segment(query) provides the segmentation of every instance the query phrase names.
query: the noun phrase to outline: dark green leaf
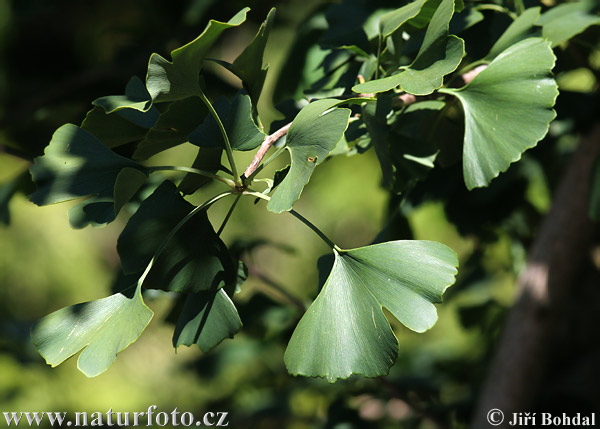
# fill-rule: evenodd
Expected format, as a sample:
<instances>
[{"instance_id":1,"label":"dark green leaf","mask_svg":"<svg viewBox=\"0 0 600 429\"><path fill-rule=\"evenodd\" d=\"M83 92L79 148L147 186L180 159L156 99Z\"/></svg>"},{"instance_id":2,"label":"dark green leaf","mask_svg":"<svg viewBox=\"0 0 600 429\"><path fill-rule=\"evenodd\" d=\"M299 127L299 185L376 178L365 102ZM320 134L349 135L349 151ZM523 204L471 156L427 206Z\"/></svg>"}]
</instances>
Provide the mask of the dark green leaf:
<instances>
[{"instance_id":1,"label":"dark green leaf","mask_svg":"<svg viewBox=\"0 0 600 429\"><path fill-rule=\"evenodd\" d=\"M159 117L156 123L148 132L138 146L133 156L134 159L144 160L158 153L188 141L190 135L200 124L207 114L207 110L205 106L198 97L190 97L185 99L173 102L168 107Z\"/></svg>"},{"instance_id":2,"label":"dark green leaf","mask_svg":"<svg viewBox=\"0 0 600 429\"><path fill-rule=\"evenodd\" d=\"M97 106L88 112L85 119L81 124L81 128L91 133L109 148L116 147L125 144L143 139L146 135L147 129L139 126L123 117L122 112L126 111L125 109L119 110L111 114L107 114L102 107ZM153 112L152 108L148 113Z\"/></svg>"},{"instance_id":3,"label":"dark green leaf","mask_svg":"<svg viewBox=\"0 0 600 429\"><path fill-rule=\"evenodd\" d=\"M596 221L600 221L600 157L597 157L594 163L590 180L589 200L588 211L590 218Z\"/></svg>"},{"instance_id":4,"label":"dark green leaf","mask_svg":"<svg viewBox=\"0 0 600 429\"><path fill-rule=\"evenodd\" d=\"M211 290L227 285L235 283L235 271L232 260L224 243L218 238L209 221L206 212L202 211L190 219L168 242L144 282L144 287L179 292L197 292ZM118 240L117 249L121 258L121 264L125 273L138 273L144 270L170 232L194 207L182 198L173 183L165 181L142 203L137 211L130 219Z\"/></svg>"},{"instance_id":5,"label":"dark green leaf","mask_svg":"<svg viewBox=\"0 0 600 429\"><path fill-rule=\"evenodd\" d=\"M219 148L205 147L200 147L197 155L192 165L193 168L195 168L213 173L216 173L222 166L221 161L223 149ZM178 188L184 195L190 195L212 180L211 178L197 174L189 173L185 175Z\"/></svg>"},{"instance_id":6,"label":"dark green leaf","mask_svg":"<svg viewBox=\"0 0 600 429\"><path fill-rule=\"evenodd\" d=\"M551 74L555 61L549 42L539 38L529 38L511 46L501 54L469 84L460 89L443 89L439 91L454 95L461 101L465 116L465 133L463 153L463 169L466 186L470 189L485 186L501 172L506 171L511 163L520 159L523 152L527 149L535 146L547 133L550 121L556 116L552 108L558 94L556 82L552 79Z\"/></svg>"},{"instance_id":7,"label":"dark green leaf","mask_svg":"<svg viewBox=\"0 0 600 429\"><path fill-rule=\"evenodd\" d=\"M375 93L384 92L399 86L402 90L415 95L426 95L431 93L442 86L444 76L456 70L464 55L464 41L456 36L448 34L450 20L454 12L454 0L443 0L435 12L427 29L423 43L413 63L405 67L401 67L399 73L385 78L370 81L354 86L352 90L359 93Z\"/></svg>"},{"instance_id":8,"label":"dark green leaf","mask_svg":"<svg viewBox=\"0 0 600 429\"><path fill-rule=\"evenodd\" d=\"M71 208L68 213L70 225L76 229L81 229L89 225L96 227L103 226L115 220L116 216L115 211L115 205L113 197L102 197L94 196Z\"/></svg>"},{"instance_id":9,"label":"dark green leaf","mask_svg":"<svg viewBox=\"0 0 600 429\"><path fill-rule=\"evenodd\" d=\"M89 377L94 377L107 370L114 361L118 353L137 340L153 317L153 313L144 303L138 290L132 296L128 296L118 293L109 297L64 308L54 312L42 319L33 326L31 333L32 340L36 348L50 366L56 366L83 349L78 360L78 369Z\"/></svg>"},{"instance_id":10,"label":"dark green leaf","mask_svg":"<svg viewBox=\"0 0 600 429\"><path fill-rule=\"evenodd\" d=\"M198 345L202 351L207 352L226 338L233 338L234 334L241 328L242 324L235 306L223 288L217 290L191 294L187 296L175 329L173 339L174 348L183 345L190 346L194 343Z\"/></svg>"},{"instance_id":11,"label":"dark green leaf","mask_svg":"<svg viewBox=\"0 0 600 429\"><path fill-rule=\"evenodd\" d=\"M244 22L249 8L245 8L225 23L211 19L208 25L199 37L185 45L171 52L172 62L155 53L150 57L146 82L146 86L154 102L174 101L200 94L199 75L205 58L221 33L228 28L238 26Z\"/></svg>"},{"instance_id":12,"label":"dark green leaf","mask_svg":"<svg viewBox=\"0 0 600 429\"><path fill-rule=\"evenodd\" d=\"M273 7L270 11L252 42L246 48L236 59L231 66L230 70L241 79L252 100L252 102L256 107L263 87L267 72L268 65L263 68L263 57L270 30L274 20L275 14L275 10Z\"/></svg>"},{"instance_id":13,"label":"dark green leaf","mask_svg":"<svg viewBox=\"0 0 600 429\"><path fill-rule=\"evenodd\" d=\"M132 109L142 112L146 112L151 108L152 102L150 95L143 83L136 75L129 80L125 90L125 95L106 96L94 100L92 104L103 108L107 114L123 109Z\"/></svg>"},{"instance_id":14,"label":"dark green leaf","mask_svg":"<svg viewBox=\"0 0 600 429\"><path fill-rule=\"evenodd\" d=\"M94 136L72 124L66 124L58 129L54 134L50 143L47 147L43 156L36 158L30 170L33 178L37 185L37 190L29 196L31 201L38 205L43 205L70 200L76 198L89 195L97 195L101 197L112 197L116 179L119 173L123 168L128 167L144 171L144 167L111 151Z\"/></svg>"},{"instance_id":15,"label":"dark green leaf","mask_svg":"<svg viewBox=\"0 0 600 429\"><path fill-rule=\"evenodd\" d=\"M239 91L230 102L224 97L219 98L213 105L226 131L232 147L235 150L245 151L254 149L261 144L265 136L263 132L257 127L252 118L252 105L249 95ZM223 138L217 123L212 116L207 116L203 123L190 134L189 139L190 142L200 147L212 147L225 148Z\"/></svg>"},{"instance_id":16,"label":"dark green leaf","mask_svg":"<svg viewBox=\"0 0 600 429\"><path fill-rule=\"evenodd\" d=\"M449 248L439 243L422 241L394 241L341 252L335 252L335 263L321 292L302 318L293 334L285 354L286 365L291 374L326 378L330 382L356 374L371 377L386 375L396 358L398 343L382 311L383 306L403 324L414 331L422 332L432 327L438 318L434 303L440 303L445 289L454 283L458 262L456 254Z\"/></svg>"},{"instance_id":17,"label":"dark green leaf","mask_svg":"<svg viewBox=\"0 0 600 429\"><path fill-rule=\"evenodd\" d=\"M299 197L304 187L308 182L315 167L324 161L330 152L341 138L348 125L348 121L350 113L350 109L331 109L342 102L338 100L326 99L311 103L303 108L293 121L287 135L287 146L291 153L291 164L289 172L281 183L275 190L267 206L268 210L279 213L290 210Z\"/></svg>"},{"instance_id":18,"label":"dark green leaf","mask_svg":"<svg viewBox=\"0 0 600 429\"><path fill-rule=\"evenodd\" d=\"M115 181L114 194L114 212L116 216L123 206L128 203L144 184L148 178L147 174L137 169L126 167L120 171Z\"/></svg>"}]
</instances>

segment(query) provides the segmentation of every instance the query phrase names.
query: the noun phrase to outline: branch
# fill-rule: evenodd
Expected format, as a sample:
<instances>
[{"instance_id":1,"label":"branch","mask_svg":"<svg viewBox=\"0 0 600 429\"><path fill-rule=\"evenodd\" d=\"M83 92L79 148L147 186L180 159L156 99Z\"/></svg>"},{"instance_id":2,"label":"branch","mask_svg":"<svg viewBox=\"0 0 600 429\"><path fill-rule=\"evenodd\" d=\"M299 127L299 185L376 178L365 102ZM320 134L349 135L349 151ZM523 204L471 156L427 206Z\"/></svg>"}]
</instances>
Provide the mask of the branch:
<instances>
[{"instance_id":1,"label":"branch","mask_svg":"<svg viewBox=\"0 0 600 429\"><path fill-rule=\"evenodd\" d=\"M582 139L568 166L555 194L553 204L530 251L528 263L518 280L518 290L516 300L508 316L498 348L473 417L472 428L489 427L486 416L491 409L498 408L507 416L520 411L529 411L536 397L548 363L556 333L561 331L562 320L567 309L570 295L577 293L582 268L592 244L594 225L587 215L589 178L593 163L600 150L600 124L596 124L591 133Z\"/></svg>"},{"instance_id":2,"label":"branch","mask_svg":"<svg viewBox=\"0 0 600 429\"><path fill-rule=\"evenodd\" d=\"M267 152L274 143L285 135L286 135L292 123L290 122L270 135L266 136L264 140L251 163L248 166L242 176L242 180L249 178L256 170L260 164Z\"/></svg>"}]
</instances>

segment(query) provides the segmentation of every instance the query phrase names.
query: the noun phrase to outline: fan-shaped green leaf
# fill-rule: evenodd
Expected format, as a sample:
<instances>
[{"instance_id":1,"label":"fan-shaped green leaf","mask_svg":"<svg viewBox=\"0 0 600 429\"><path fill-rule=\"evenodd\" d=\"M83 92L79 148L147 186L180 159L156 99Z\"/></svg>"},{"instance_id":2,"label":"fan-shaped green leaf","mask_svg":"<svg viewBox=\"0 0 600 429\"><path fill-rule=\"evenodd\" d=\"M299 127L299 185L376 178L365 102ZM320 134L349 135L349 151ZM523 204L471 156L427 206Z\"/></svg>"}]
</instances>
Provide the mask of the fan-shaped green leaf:
<instances>
[{"instance_id":1,"label":"fan-shaped green leaf","mask_svg":"<svg viewBox=\"0 0 600 429\"><path fill-rule=\"evenodd\" d=\"M153 316L153 312L143 302L140 291L136 289L132 296L127 296L123 293L118 293L109 297L64 308L50 314L39 321L33 326L31 334L33 342L37 350L51 366L55 367L84 348L78 359L78 367L87 377L94 377L105 371L114 361L117 354L139 338Z\"/></svg>"},{"instance_id":2,"label":"fan-shaped green leaf","mask_svg":"<svg viewBox=\"0 0 600 429\"><path fill-rule=\"evenodd\" d=\"M275 10L273 7L270 11L253 40L236 59L229 69L240 78L244 86L248 92L255 106L257 105L264 83L267 73L268 65L263 68L263 57L270 30L275 17Z\"/></svg>"},{"instance_id":3,"label":"fan-shaped green leaf","mask_svg":"<svg viewBox=\"0 0 600 429\"><path fill-rule=\"evenodd\" d=\"M502 52L514 44L524 39L538 34L533 34L538 31L539 27L536 29L535 25L540 16L541 7L533 7L526 10L518 17L514 20L492 47L485 58L487 61L491 61Z\"/></svg>"},{"instance_id":4,"label":"fan-shaped green leaf","mask_svg":"<svg viewBox=\"0 0 600 429\"><path fill-rule=\"evenodd\" d=\"M335 252L335 262L328 278L318 296L301 320L293 334L285 354L286 365L291 374L328 378L330 382L356 374L373 377L387 374L397 355L397 341L382 311L383 306L406 326L414 331L422 332L432 327L438 318L434 303L441 302L443 293L455 280L457 257L453 251L440 243L421 241L394 241L341 252Z\"/></svg>"},{"instance_id":5,"label":"fan-shaped green leaf","mask_svg":"<svg viewBox=\"0 0 600 429\"><path fill-rule=\"evenodd\" d=\"M281 183L275 190L267 206L268 210L278 213L290 210L301 194L304 187L308 182L315 167L325 160L329 153L342 137L347 127L350 113L350 109L331 109L342 102L340 100L324 99L309 104L302 109L293 121L287 135L287 146L291 153L291 165L288 173Z\"/></svg>"},{"instance_id":6,"label":"fan-shaped green leaf","mask_svg":"<svg viewBox=\"0 0 600 429\"><path fill-rule=\"evenodd\" d=\"M205 147L201 147L191 167L214 173L217 173L222 166L221 161L223 149L219 148ZM193 173L189 173L184 176L178 187L179 191L186 195L192 194L203 186L211 181L212 179L208 177Z\"/></svg>"},{"instance_id":7,"label":"fan-shaped green leaf","mask_svg":"<svg viewBox=\"0 0 600 429\"><path fill-rule=\"evenodd\" d=\"M137 169L126 167L120 171L115 181L114 194L114 211L115 215L119 213L122 207L130 201L131 199L144 184L148 176L143 172Z\"/></svg>"},{"instance_id":8,"label":"fan-shaped green leaf","mask_svg":"<svg viewBox=\"0 0 600 429\"><path fill-rule=\"evenodd\" d=\"M380 18L380 34L384 39L393 33L405 23L412 18L416 17L427 0L416 0L402 7L387 13Z\"/></svg>"},{"instance_id":9,"label":"fan-shaped green leaf","mask_svg":"<svg viewBox=\"0 0 600 429\"><path fill-rule=\"evenodd\" d=\"M431 93L442 86L444 76L456 70L464 55L464 41L455 35L448 35L450 21L454 12L454 0L442 0L434 14L427 29L424 40L418 53L412 64L406 67L402 67L399 73L385 78L373 80L353 87L353 91L360 93L376 93L388 91L400 85L401 89L414 95L426 95Z\"/></svg>"},{"instance_id":10,"label":"fan-shaped green leaf","mask_svg":"<svg viewBox=\"0 0 600 429\"><path fill-rule=\"evenodd\" d=\"M245 151L254 149L261 144L265 136L263 132L257 127L252 118L252 104L249 96L240 90L231 101L224 97L219 98L213 105L226 131L233 150ZM210 147L225 148L223 138L219 128L213 116L207 116L203 123L189 135L189 142L201 147Z\"/></svg>"},{"instance_id":11,"label":"fan-shaped green leaf","mask_svg":"<svg viewBox=\"0 0 600 429\"><path fill-rule=\"evenodd\" d=\"M144 287L179 292L196 292L209 290L235 283L236 271L226 246L215 233L204 210L193 217L169 240L160 256L156 259L152 268L144 282ZM132 216L118 239L117 248L125 274L139 273L143 271L171 231L194 207L182 198L173 183L165 181L146 199L142 203L136 213Z\"/></svg>"},{"instance_id":12,"label":"fan-shaped green leaf","mask_svg":"<svg viewBox=\"0 0 600 429\"><path fill-rule=\"evenodd\" d=\"M65 201L84 196L93 195L112 198L116 179L119 173L123 168L128 167L144 171L144 167L137 163L113 152L92 135L76 126L71 124L66 124L58 129L54 134L49 145L46 147L44 155L35 159L30 171L38 189L30 195L30 200L38 205L43 205Z\"/></svg>"},{"instance_id":13,"label":"fan-shaped green leaf","mask_svg":"<svg viewBox=\"0 0 600 429\"><path fill-rule=\"evenodd\" d=\"M600 16L591 12L598 7L598 2L593 0L585 0L583 1L572 2L559 5L544 13L536 23L542 26L542 36L551 41L553 47L558 45L578 34L584 31L591 26L600 24Z\"/></svg>"},{"instance_id":14,"label":"fan-shaped green leaf","mask_svg":"<svg viewBox=\"0 0 600 429\"><path fill-rule=\"evenodd\" d=\"M236 308L224 289L221 288L215 291L209 291L188 295L183 307L174 332L173 343L175 347L182 345L190 346L196 343L205 353L227 338L233 338L234 334L241 328L242 324Z\"/></svg>"},{"instance_id":15,"label":"fan-shaped green leaf","mask_svg":"<svg viewBox=\"0 0 600 429\"><path fill-rule=\"evenodd\" d=\"M460 89L443 89L439 91L455 95L461 102L465 116L465 134L463 152L463 171L466 185L469 189L485 186L501 172L506 171L511 163L519 160L524 151L536 145L546 134L550 123L555 118L555 113L552 109L558 94L557 86L550 74L556 60L548 42L540 38L528 38L510 47L501 54L485 69L475 77L471 83Z\"/></svg>"},{"instance_id":16,"label":"fan-shaped green leaf","mask_svg":"<svg viewBox=\"0 0 600 429\"><path fill-rule=\"evenodd\" d=\"M199 75L204 59L222 32L229 28L238 26L244 22L249 8L244 8L226 23L215 20L211 20L203 32L199 37L185 45L171 52L172 63L155 52L150 58L146 80L146 86L154 102L173 101L199 94L201 90L199 80Z\"/></svg>"},{"instance_id":17,"label":"fan-shaped green leaf","mask_svg":"<svg viewBox=\"0 0 600 429\"><path fill-rule=\"evenodd\" d=\"M189 97L182 100L175 101L169 104L168 108L159 116L157 121L147 132L133 154L133 158L139 160L147 159L156 154L173 147L188 141L190 135L199 125L206 116L208 112L203 102L197 97Z\"/></svg>"},{"instance_id":18,"label":"fan-shaped green leaf","mask_svg":"<svg viewBox=\"0 0 600 429\"><path fill-rule=\"evenodd\" d=\"M102 107L107 114L123 109L131 109L142 112L146 112L151 108L152 102L151 96L143 82L136 75L129 80L125 90L125 95L118 95L101 97L93 101L93 105Z\"/></svg>"}]
</instances>

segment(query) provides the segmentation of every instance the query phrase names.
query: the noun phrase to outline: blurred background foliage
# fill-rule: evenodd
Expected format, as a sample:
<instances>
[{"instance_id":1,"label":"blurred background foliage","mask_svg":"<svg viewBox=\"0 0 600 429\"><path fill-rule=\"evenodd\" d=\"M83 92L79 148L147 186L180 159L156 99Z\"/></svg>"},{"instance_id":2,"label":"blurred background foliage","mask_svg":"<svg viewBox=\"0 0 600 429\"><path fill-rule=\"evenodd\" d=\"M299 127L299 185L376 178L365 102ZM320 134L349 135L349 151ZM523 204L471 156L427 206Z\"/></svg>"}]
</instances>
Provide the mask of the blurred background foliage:
<instances>
[{"instance_id":1,"label":"blurred background foliage","mask_svg":"<svg viewBox=\"0 0 600 429\"><path fill-rule=\"evenodd\" d=\"M0 0L0 207L14 189L20 191L10 202L10 211L0 208L0 225L0 411L142 411L154 403L162 411L230 411L231 427L290 428L335 427L466 427L506 312L515 294L515 280L543 215L549 210L558 173L598 110L598 77L600 72L599 29L594 27L556 51L559 60L555 72L562 91L557 104L558 117L545 140L485 190L466 191L459 167L435 169L401 206L380 185L380 169L373 151L354 157L336 157L317 169L296 207L344 249L369 244L383 229L388 239L411 238L441 241L458 252L461 266L457 284L448 291L437 325L425 334L415 334L391 319L400 344L399 358L388 377L377 379L352 378L332 385L320 379L294 378L287 374L282 360L285 346L305 306L316 296L318 283L317 258L329 250L316 236L289 215L273 215L243 199L223 235L226 243L244 246L258 239L246 257L252 273L236 300L244 326L240 333L204 356L198 348L171 349L171 327L166 322L171 298L158 292L146 300L157 314L145 334L122 354L108 372L90 380L75 369L75 358L55 369L48 368L29 342L30 323L58 308L108 295L120 267L115 245L128 214L122 212L118 221L103 229L89 228L77 231L70 228L66 212L74 203L38 207L27 201L29 160L42 153L54 130L66 122L80 123L95 97L121 93L130 75L143 75L151 52L164 54L198 36L209 19L227 20L246 4L252 7L247 24L226 33L211 56L231 61L245 47L272 6L279 7L265 57L271 68L258 110L265 125L280 118L273 105L286 98L301 95L307 83L319 78L323 54L315 43L333 35L327 28L360 25L374 9L395 7L394 2L345 1L343 6L322 0L258 1L172 0L108 0L100 2L25 0ZM510 21L505 15L485 10L487 21L463 32L468 52L484 54ZM215 66L207 82L210 94L234 94L240 82ZM149 163L190 165L196 149L181 146L151 159ZM598 404L581 389L571 399L595 408ZM209 215L218 223L228 206L217 204ZM270 171L284 166L273 162ZM250 162L241 155L240 164Z\"/></svg>"}]
</instances>

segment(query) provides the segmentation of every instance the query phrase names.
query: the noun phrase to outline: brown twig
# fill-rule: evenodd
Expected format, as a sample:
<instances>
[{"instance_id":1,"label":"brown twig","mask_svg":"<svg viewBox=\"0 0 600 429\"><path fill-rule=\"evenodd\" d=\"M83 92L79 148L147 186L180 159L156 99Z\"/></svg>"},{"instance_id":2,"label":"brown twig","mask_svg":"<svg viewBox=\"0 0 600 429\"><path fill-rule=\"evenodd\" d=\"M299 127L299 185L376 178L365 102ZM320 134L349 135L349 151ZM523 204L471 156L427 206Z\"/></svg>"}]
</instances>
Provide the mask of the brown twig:
<instances>
[{"instance_id":1,"label":"brown twig","mask_svg":"<svg viewBox=\"0 0 600 429\"><path fill-rule=\"evenodd\" d=\"M251 163L248 166L242 176L242 180L243 180L251 176L256 170L269 149L274 143L285 135L286 135L292 123L289 123L284 126L265 138Z\"/></svg>"}]
</instances>

